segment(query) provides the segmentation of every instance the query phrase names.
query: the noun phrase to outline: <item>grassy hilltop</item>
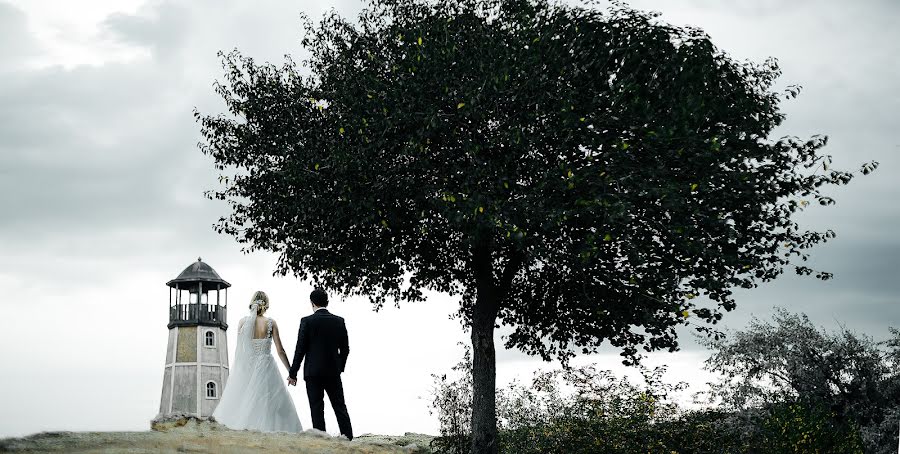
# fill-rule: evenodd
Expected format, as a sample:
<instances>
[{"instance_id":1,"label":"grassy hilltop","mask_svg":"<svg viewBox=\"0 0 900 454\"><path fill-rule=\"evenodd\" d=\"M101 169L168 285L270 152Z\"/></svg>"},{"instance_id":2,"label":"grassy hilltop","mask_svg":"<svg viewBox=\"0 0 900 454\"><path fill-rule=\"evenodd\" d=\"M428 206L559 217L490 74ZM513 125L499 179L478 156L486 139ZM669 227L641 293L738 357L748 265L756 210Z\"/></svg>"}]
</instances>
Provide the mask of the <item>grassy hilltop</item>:
<instances>
[{"instance_id":1,"label":"grassy hilltop","mask_svg":"<svg viewBox=\"0 0 900 454\"><path fill-rule=\"evenodd\" d=\"M246 431L232 431L215 423L190 421L184 425L161 431L131 432L48 432L21 438L0 439L0 452L37 453L127 453L135 454L150 453L220 453L225 454L255 452L277 453L342 454L420 454L431 453L427 447L431 437L425 435L409 434L401 437L362 435L350 442L343 438L333 437L313 430L298 434L279 433L275 434Z\"/></svg>"}]
</instances>

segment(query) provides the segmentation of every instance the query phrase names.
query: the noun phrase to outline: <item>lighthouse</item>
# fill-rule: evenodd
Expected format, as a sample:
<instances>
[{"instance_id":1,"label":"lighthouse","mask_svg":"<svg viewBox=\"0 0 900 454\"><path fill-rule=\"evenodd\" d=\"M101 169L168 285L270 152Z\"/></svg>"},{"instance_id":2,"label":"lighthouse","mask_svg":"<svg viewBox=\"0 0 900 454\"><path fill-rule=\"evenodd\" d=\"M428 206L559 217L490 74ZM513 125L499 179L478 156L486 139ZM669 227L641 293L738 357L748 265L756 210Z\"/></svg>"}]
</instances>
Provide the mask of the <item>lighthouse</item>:
<instances>
[{"instance_id":1,"label":"lighthouse","mask_svg":"<svg viewBox=\"0 0 900 454\"><path fill-rule=\"evenodd\" d=\"M156 418L178 415L189 415L204 419L210 416L218 403L229 374L228 354L226 331L227 288L231 285L221 278L213 268L199 258L166 284L169 288L169 308L168 341L159 412Z\"/></svg>"}]
</instances>

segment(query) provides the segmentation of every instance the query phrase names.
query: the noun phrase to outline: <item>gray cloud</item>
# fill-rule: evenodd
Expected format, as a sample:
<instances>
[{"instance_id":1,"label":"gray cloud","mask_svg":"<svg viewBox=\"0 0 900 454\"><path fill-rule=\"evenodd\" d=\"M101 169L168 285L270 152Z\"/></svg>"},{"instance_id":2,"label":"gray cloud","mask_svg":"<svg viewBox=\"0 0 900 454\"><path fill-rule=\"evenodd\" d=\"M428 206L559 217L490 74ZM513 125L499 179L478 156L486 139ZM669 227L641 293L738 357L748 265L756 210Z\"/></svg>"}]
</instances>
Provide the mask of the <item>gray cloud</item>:
<instances>
[{"instance_id":1,"label":"gray cloud","mask_svg":"<svg viewBox=\"0 0 900 454\"><path fill-rule=\"evenodd\" d=\"M180 186L191 183L181 171L201 166L202 158L194 148L197 134L190 115L190 104L177 101L174 91L179 89L153 76L154 68L141 65L113 65L100 68L80 67L70 71L54 68L29 73L0 89L0 101L6 106L0 113L0 133L4 137L0 159L0 190L13 196L3 198L0 207L4 212L16 214L0 220L0 231L23 240L40 237L45 234L79 233L85 230L111 229L166 220L169 216L178 217L182 209L175 200ZM207 184L211 178L196 180ZM57 231L62 224L66 232Z\"/></svg>"},{"instance_id":2,"label":"gray cloud","mask_svg":"<svg viewBox=\"0 0 900 454\"><path fill-rule=\"evenodd\" d=\"M848 4L840 0L795 0L791 1L779 0L730 0L726 2L714 0L677 0L673 2L667 2L670 9L674 3L675 8L687 6L691 6L708 10L725 10L743 16L750 15L754 16L809 15L812 8L833 7L842 7L845 11L860 10L869 10L886 11L897 10L897 4L891 0L866 0ZM646 2L634 2L637 3L646 4Z\"/></svg>"},{"instance_id":3,"label":"gray cloud","mask_svg":"<svg viewBox=\"0 0 900 454\"><path fill-rule=\"evenodd\" d=\"M112 36L112 38L140 46L152 48L155 54L164 58L172 53L183 44L188 35L188 28L193 19L191 11L186 7L171 3L158 4L160 5L145 6L139 15L117 14L112 15L105 20L103 25Z\"/></svg>"},{"instance_id":4,"label":"gray cloud","mask_svg":"<svg viewBox=\"0 0 900 454\"><path fill-rule=\"evenodd\" d=\"M26 58L36 55L39 51L39 47L27 28L26 18L23 12L13 6L6 3L0 2L0 74L18 67Z\"/></svg>"},{"instance_id":5,"label":"gray cloud","mask_svg":"<svg viewBox=\"0 0 900 454\"><path fill-rule=\"evenodd\" d=\"M255 3L207 1L189 3L149 2L133 15L115 14L103 21L101 38L108 43L146 49L150 56L127 62L112 62L97 66L29 68L19 67L6 73L0 86L0 189L0 210L13 215L0 217L0 273L27 273L33 269L37 278L48 267L55 267L58 275L84 278L63 260L42 260L35 258L37 250L57 257L90 255L93 263L110 271L92 276L112 276L121 262L135 256L152 255L194 256L200 250L239 249L232 239L215 235L210 226L226 211L226 205L204 199L203 191L217 187L212 161L197 150L200 133L191 113L196 105L205 113L221 112L223 105L213 92L212 83L222 72L216 51L237 48L260 61L280 62L285 53L299 54L300 5L269 0ZM29 41L22 12L0 2L0 23L10 42ZM359 7L354 1L342 7L352 15Z\"/></svg>"},{"instance_id":6,"label":"gray cloud","mask_svg":"<svg viewBox=\"0 0 900 454\"><path fill-rule=\"evenodd\" d=\"M251 7L240 2L196 2L189 8L165 2L143 8L138 15L115 14L104 22L111 39L153 49L152 58L128 63L111 63L100 66L80 66L70 70L54 67L37 70L20 70L6 76L0 91L3 109L0 113L0 132L5 183L18 187L22 182L9 179L16 174L21 179L43 174L42 185L30 180L32 193L39 197L59 183L76 193L87 191L97 201L127 193L140 198L143 192L127 185L165 192L175 179L203 166L204 174L212 174L212 167L195 147L200 132L191 115L194 105L209 113L221 110L222 104L213 93L212 82L222 74L216 52L237 47L260 60L278 61L284 53L295 50L299 39L299 11L296 6L271 1ZM106 194L91 193L90 182L105 177L110 180L98 182ZM0 3L2 18L14 9ZM133 181L137 179L159 177L157 181ZM241 35L238 30L254 30ZM17 210L24 206L6 206Z\"/></svg>"}]
</instances>

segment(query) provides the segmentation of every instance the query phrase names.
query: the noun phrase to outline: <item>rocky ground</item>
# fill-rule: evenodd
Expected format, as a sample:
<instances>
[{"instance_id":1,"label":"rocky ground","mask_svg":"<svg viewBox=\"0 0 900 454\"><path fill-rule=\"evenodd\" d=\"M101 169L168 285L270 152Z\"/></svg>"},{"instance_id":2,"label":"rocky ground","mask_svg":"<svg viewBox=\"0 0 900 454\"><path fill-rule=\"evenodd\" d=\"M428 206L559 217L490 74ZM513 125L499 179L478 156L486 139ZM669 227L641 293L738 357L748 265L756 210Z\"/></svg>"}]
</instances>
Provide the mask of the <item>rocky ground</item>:
<instances>
[{"instance_id":1,"label":"rocky ground","mask_svg":"<svg viewBox=\"0 0 900 454\"><path fill-rule=\"evenodd\" d=\"M433 437L419 434L408 434L401 436L361 435L350 441L342 437L333 437L313 429L300 434L266 433L230 430L213 422L189 420L181 424L175 424L145 432L55 432L43 433L21 438L0 439L0 452L37 453L128 453L136 454L151 453L221 453L226 454L256 452L276 453L343 454L430 454L429 443Z\"/></svg>"}]
</instances>

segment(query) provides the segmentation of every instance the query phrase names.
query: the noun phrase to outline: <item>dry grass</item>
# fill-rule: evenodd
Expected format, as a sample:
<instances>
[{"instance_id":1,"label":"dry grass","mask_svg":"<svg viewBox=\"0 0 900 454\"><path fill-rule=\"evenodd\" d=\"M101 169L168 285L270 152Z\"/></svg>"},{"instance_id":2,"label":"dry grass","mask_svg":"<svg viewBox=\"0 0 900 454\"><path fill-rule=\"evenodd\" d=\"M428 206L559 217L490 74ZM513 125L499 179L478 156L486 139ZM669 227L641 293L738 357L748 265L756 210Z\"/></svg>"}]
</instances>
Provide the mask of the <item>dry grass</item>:
<instances>
[{"instance_id":1,"label":"dry grass","mask_svg":"<svg viewBox=\"0 0 900 454\"><path fill-rule=\"evenodd\" d=\"M0 452L39 453L218 453L224 454L262 452L270 453L349 454L399 454L428 453L427 444L428 437L374 437L362 436L351 442L312 430L300 434L268 433L229 430L214 423L197 423L192 421L182 427L178 427L162 432L155 431L139 432L59 432L43 433L22 438L0 439ZM399 442L409 446L398 446Z\"/></svg>"}]
</instances>

